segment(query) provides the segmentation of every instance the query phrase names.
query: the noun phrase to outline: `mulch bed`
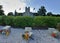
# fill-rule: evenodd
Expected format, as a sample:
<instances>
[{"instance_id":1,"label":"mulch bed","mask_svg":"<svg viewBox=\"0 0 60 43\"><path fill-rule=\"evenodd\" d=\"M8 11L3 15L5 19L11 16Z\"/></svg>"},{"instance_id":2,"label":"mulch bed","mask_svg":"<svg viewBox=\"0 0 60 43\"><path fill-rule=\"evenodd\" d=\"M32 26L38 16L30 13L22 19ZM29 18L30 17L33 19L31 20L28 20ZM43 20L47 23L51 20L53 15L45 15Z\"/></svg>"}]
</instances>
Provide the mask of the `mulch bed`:
<instances>
[{"instance_id":1,"label":"mulch bed","mask_svg":"<svg viewBox=\"0 0 60 43\"><path fill-rule=\"evenodd\" d=\"M49 28L46 26L42 26L38 27L31 27L34 29L40 30L38 29L43 30L47 30Z\"/></svg>"}]
</instances>

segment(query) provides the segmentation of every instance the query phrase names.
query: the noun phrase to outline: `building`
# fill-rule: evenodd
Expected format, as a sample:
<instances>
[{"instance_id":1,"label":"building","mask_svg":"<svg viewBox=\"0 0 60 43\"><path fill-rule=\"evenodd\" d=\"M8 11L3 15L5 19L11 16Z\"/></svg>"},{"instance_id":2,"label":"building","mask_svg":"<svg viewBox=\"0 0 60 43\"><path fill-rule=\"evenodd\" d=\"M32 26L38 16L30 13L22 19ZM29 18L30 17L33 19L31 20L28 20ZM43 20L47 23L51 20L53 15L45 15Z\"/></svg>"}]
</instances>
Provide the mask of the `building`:
<instances>
[{"instance_id":1,"label":"building","mask_svg":"<svg viewBox=\"0 0 60 43\"><path fill-rule=\"evenodd\" d=\"M33 16L33 14L34 13L30 12L30 7L26 7L25 9L25 13L24 11L23 16Z\"/></svg>"},{"instance_id":2,"label":"building","mask_svg":"<svg viewBox=\"0 0 60 43\"><path fill-rule=\"evenodd\" d=\"M19 13L15 11L15 16L35 16L39 14L31 12L30 11L30 7L25 7L25 12L21 13Z\"/></svg>"}]
</instances>

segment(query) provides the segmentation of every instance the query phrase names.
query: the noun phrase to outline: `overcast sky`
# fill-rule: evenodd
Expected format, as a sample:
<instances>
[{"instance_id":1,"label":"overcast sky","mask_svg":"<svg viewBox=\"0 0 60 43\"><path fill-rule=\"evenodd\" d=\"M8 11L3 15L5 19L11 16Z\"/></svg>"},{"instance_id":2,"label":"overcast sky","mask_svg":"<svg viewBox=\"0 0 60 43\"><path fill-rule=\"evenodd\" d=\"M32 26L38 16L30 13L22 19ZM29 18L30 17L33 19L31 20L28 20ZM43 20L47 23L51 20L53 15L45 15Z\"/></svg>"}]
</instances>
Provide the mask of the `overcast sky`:
<instances>
[{"instance_id":1,"label":"overcast sky","mask_svg":"<svg viewBox=\"0 0 60 43\"><path fill-rule=\"evenodd\" d=\"M31 8L31 12L34 12L38 10L41 6L45 6L45 7L48 12L59 13L60 13L60 0L0 0L0 5L3 5L3 9L7 15L8 12L14 12L16 10L19 12L24 12L24 10L26 6L30 6ZM32 9L35 8L35 11ZM21 10L18 9L21 8Z\"/></svg>"}]
</instances>

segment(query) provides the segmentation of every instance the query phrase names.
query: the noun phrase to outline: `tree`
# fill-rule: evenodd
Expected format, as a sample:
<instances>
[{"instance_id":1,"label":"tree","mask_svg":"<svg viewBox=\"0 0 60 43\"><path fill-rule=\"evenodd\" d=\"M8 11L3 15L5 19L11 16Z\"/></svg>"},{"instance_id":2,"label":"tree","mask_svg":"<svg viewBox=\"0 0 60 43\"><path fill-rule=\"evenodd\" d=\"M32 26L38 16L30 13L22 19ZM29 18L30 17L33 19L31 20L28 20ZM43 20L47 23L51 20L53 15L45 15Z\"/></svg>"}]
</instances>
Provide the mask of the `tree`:
<instances>
[{"instance_id":1,"label":"tree","mask_svg":"<svg viewBox=\"0 0 60 43\"><path fill-rule=\"evenodd\" d=\"M9 16L13 16L13 12L9 12L8 15Z\"/></svg>"},{"instance_id":2,"label":"tree","mask_svg":"<svg viewBox=\"0 0 60 43\"><path fill-rule=\"evenodd\" d=\"M5 15L4 12L5 11L1 9L3 8L2 5L0 5L0 15Z\"/></svg>"},{"instance_id":3,"label":"tree","mask_svg":"<svg viewBox=\"0 0 60 43\"><path fill-rule=\"evenodd\" d=\"M15 14L13 15L17 16L18 14L16 10L15 9Z\"/></svg>"},{"instance_id":4,"label":"tree","mask_svg":"<svg viewBox=\"0 0 60 43\"><path fill-rule=\"evenodd\" d=\"M46 10L44 6L40 6L42 7L38 10L38 14L44 16L45 16L47 11Z\"/></svg>"},{"instance_id":5,"label":"tree","mask_svg":"<svg viewBox=\"0 0 60 43\"><path fill-rule=\"evenodd\" d=\"M0 6L0 10L3 8L1 4Z\"/></svg>"},{"instance_id":6,"label":"tree","mask_svg":"<svg viewBox=\"0 0 60 43\"><path fill-rule=\"evenodd\" d=\"M52 16L53 15L52 12L48 12L47 15L48 16Z\"/></svg>"}]
</instances>

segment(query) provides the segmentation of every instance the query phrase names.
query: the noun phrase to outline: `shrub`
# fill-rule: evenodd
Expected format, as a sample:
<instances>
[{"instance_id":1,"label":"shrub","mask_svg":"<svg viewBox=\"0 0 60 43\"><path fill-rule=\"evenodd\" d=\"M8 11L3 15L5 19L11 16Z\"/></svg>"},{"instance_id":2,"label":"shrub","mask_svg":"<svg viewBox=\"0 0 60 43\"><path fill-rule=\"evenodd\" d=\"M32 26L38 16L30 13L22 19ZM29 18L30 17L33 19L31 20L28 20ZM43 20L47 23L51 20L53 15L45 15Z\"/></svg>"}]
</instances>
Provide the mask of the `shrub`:
<instances>
[{"instance_id":1,"label":"shrub","mask_svg":"<svg viewBox=\"0 0 60 43\"><path fill-rule=\"evenodd\" d=\"M2 25L2 16L0 16L0 25Z\"/></svg>"},{"instance_id":2,"label":"shrub","mask_svg":"<svg viewBox=\"0 0 60 43\"><path fill-rule=\"evenodd\" d=\"M6 25L10 25L13 26L14 20L13 22L14 18L13 16L6 16L4 21Z\"/></svg>"},{"instance_id":3,"label":"shrub","mask_svg":"<svg viewBox=\"0 0 60 43\"><path fill-rule=\"evenodd\" d=\"M29 17L25 16L27 17L23 16L17 16L15 17L14 18L14 26L19 27L21 27L32 26L32 17Z\"/></svg>"},{"instance_id":4,"label":"shrub","mask_svg":"<svg viewBox=\"0 0 60 43\"><path fill-rule=\"evenodd\" d=\"M5 21L6 16L0 16L0 25L5 25L4 19Z\"/></svg>"},{"instance_id":5,"label":"shrub","mask_svg":"<svg viewBox=\"0 0 60 43\"><path fill-rule=\"evenodd\" d=\"M45 26L46 25L45 20L45 18L44 17L36 16L35 18L34 16L33 26L37 26L37 27L41 26Z\"/></svg>"},{"instance_id":6,"label":"shrub","mask_svg":"<svg viewBox=\"0 0 60 43\"><path fill-rule=\"evenodd\" d=\"M56 27L58 31L59 30L60 32L60 23L57 23Z\"/></svg>"},{"instance_id":7,"label":"shrub","mask_svg":"<svg viewBox=\"0 0 60 43\"><path fill-rule=\"evenodd\" d=\"M56 27L57 23L60 23L60 17L47 16L36 16L32 17L26 16L0 16L0 25L10 25L16 27L28 27L26 26L33 27L38 27L43 26L52 27Z\"/></svg>"},{"instance_id":8,"label":"shrub","mask_svg":"<svg viewBox=\"0 0 60 43\"><path fill-rule=\"evenodd\" d=\"M56 17L49 16L51 17L46 17L46 23L48 27L55 27L57 23L57 22L55 18Z\"/></svg>"}]
</instances>

